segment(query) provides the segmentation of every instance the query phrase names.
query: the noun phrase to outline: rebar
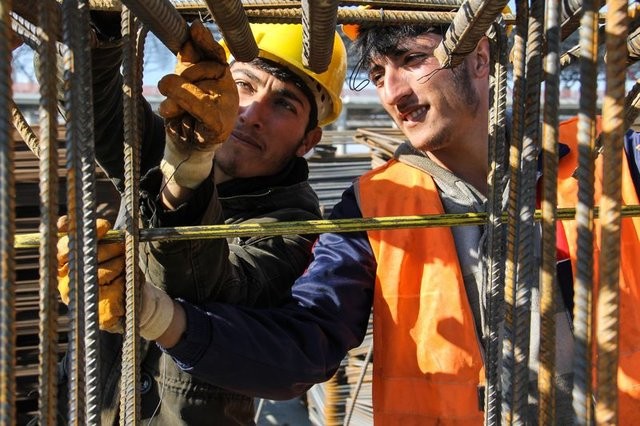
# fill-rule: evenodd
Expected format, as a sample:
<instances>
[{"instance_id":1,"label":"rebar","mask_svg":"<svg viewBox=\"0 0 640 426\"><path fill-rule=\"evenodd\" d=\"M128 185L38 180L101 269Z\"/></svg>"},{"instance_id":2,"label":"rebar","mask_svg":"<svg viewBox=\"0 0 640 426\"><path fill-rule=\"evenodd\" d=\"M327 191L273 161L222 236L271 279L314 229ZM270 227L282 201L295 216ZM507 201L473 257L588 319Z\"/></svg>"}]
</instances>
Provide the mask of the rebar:
<instances>
[{"instance_id":1,"label":"rebar","mask_svg":"<svg viewBox=\"0 0 640 426\"><path fill-rule=\"evenodd\" d=\"M137 425L140 417L140 361L139 310L143 277L138 265L139 249L139 202L138 198L139 190L140 164L139 157L141 130L139 112L140 106L139 102L142 91L142 55L146 33L138 31L138 22L128 9L123 8L122 17L122 32L125 44L123 60L123 81L125 188L124 200L126 208L125 221L126 294L125 303L125 316L122 363L120 417L120 425Z\"/></svg>"},{"instance_id":2,"label":"rebar","mask_svg":"<svg viewBox=\"0 0 640 426\"><path fill-rule=\"evenodd\" d=\"M487 245L487 272L488 286L487 295L481 295L482 300L486 300L487 310L487 324L483 333L485 338L486 358L485 364L487 393L485 422L486 426L499 424L501 413L501 398L499 380L501 337L500 329L504 318L504 279L505 275L504 262L505 227L501 219L503 208L503 197L507 164L505 131L506 125L508 46L504 23L494 23L495 40L492 44L493 83L491 88L493 100L489 118L490 139L489 150L488 198Z\"/></svg>"},{"instance_id":3,"label":"rebar","mask_svg":"<svg viewBox=\"0 0 640 426\"><path fill-rule=\"evenodd\" d=\"M546 44L547 48L544 58L545 85L542 136L543 173L541 206L543 215L542 222L542 274L540 282L540 319L541 323L538 383L539 393L539 424L552 424L556 422L555 389L556 365L556 302L557 276L556 229L558 159L558 121L560 70L559 62L560 54L560 16L561 9L559 0L547 0L547 7L545 21Z\"/></svg>"},{"instance_id":4,"label":"rebar","mask_svg":"<svg viewBox=\"0 0 640 426\"><path fill-rule=\"evenodd\" d=\"M15 185L13 169L13 144L10 132L10 101L12 97L11 82L11 47L9 42L11 38L10 12L12 4L11 0L0 0L0 56L2 65L0 70L0 293L2 297L0 304L0 423L8 425L15 424L15 364L16 360L15 307L15 264L14 247L15 225Z\"/></svg>"},{"instance_id":5,"label":"rebar","mask_svg":"<svg viewBox=\"0 0 640 426\"><path fill-rule=\"evenodd\" d=\"M253 223L246 223L227 225L214 225L186 226L159 228L146 228L140 229L140 241L145 242L169 240L178 241L223 238L234 238L256 236L300 234L340 233L373 230L410 228L463 226L482 225L486 223L488 215L484 213L467 213L461 214L418 215L406 216L382 217L358 219L344 219L278 222L257 224ZM38 233L22 233L15 236L15 249L37 248L41 237ZM102 243L124 241L124 232L116 230L108 232L99 242ZM557 212L557 220L575 220L576 208L559 208ZM640 205L628 205L622 207L621 217L633 217L640 216ZM507 223L510 217L507 211L500 216L503 223ZM534 214L534 221L541 221L541 211L536 210ZM593 212L598 218L598 208Z\"/></svg>"},{"instance_id":6,"label":"rebar","mask_svg":"<svg viewBox=\"0 0 640 426\"><path fill-rule=\"evenodd\" d=\"M473 51L481 37L485 34L493 22L501 13L507 3L507 0L466 0L461 6L454 18L443 39L434 52L434 56L438 59L442 67L449 68L455 67L461 63L466 55Z\"/></svg>"},{"instance_id":7,"label":"rebar","mask_svg":"<svg viewBox=\"0 0 640 426\"><path fill-rule=\"evenodd\" d=\"M40 143L37 136L22 114L15 102L11 99L9 102L9 106L13 125L33 154L38 158L40 157L40 149L39 145Z\"/></svg>"},{"instance_id":8,"label":"rebar","mask_svg":"<svg viewBox=\"0 0 640 426\"><path fill-rule=\"evenodd\" d=\"M40 223L39 228L41 236L39 264L39 383L38 387L39 397L38 407L40 423L50 425L56 424L58 411L57 402L57 345L58 341L57 318L58 306L57 283L57 240L56 225L58 213L58 172L57 135L57 92L56 37L52 36L60 26L58 4L51 0L44 0L38 3L38 21L42 34L38 48L40 75L40 97L39 116L41 149L37 147L36 156L40 158L40 172L39 176L40 194Z\"/></svg>"},{"instance_id":9,"label":"rebar","mask_svg":"<svg viewBox=\"0 0 640 426\"><path fill-rule=\"evenodd\" d=\"M525 72L526 58L525 54L528 35L527 26L529 11L527 0L517 0L516 5L516 21L513 52L513 119L509 158L510 177L507 210L509 219L507 223L505 269L505 287L504 294L505 314L503 348L503 358L501 380L502 394L501 398L502 406L502 423L510 426L513 422L513 378L515 359L515 344L514 329L515 323L516 285L517 279L520 223L517 217L519 186L520 178L519 174L524 130L524 99L526 88Z\"/></svg>"},{"instance_id":10,"label":"rebar","mask_svg":"<svg viewBox=\"0 0 640 426\"><path fill-rule=\"evenodd\" d=\"M169 50L175 54L189 37L188 25L169 0L122 0L122 4L131 10L149 30L155 34L158 38Z\"/></svg>"},{"instance_id":11,"label":"rebar","mask_svg":"<svg viewBox=\"0 0 640 426\"><path fill-rule=\"evenodd\" d=\"M596 131L597 91L598 46L601 42L598 18L600 0L584 0L580 34L580 80L581 84L578 120L578 167L576 171L576 177L578 181L578 200L576 208L577 256L574 284L574 318L573 322L575 342L574 349L574 380L572 393L575 424L583 426L591 425L593 418L591 361L593 324L592 317L593 279L594 181L594 155Z\"/></svg>"},{"instance_id":12,"label":"rebar","mask_svg":"<svg viewBox=\"0 0 640 426\"><path fill-rule=\"evenodd\" d=\"M600 206L603 214L600 221L601 233L600 278L596 312L598 364L597 371L598 392L596 407L596 424L617 424L618 415L617 392L619 289L621 198L621 164L623 148L624 126L624 116L625 74L619 71L625 67L627 56L626 42L628 35L628 27L627 2L623 0L611 0L607 2L606 43L608 58L606 65L606 90L603 106L603 186Z\"/></svg>"},{"instance_id":13,"label":"rebar","mask_svg":"<svg viewBox=\"0 0 640 426\"><path fill-rule=\"evenodd\" d=\"M319 74L324 72L328 69L332 56L334 41L334 36L337 19L338 0L302 0L303 48L303 65L312 71Z\"/></svg>"},{"instance_id":14,"label":"rebar","mask_svg":"<svg viewBox=\"0 0 640 426\"><path fill-rule=\"evenodd\" d=\"M224 38L226 44L229 50L235 59L241 62L249 62L258 56L258 47L252 35L246 14L245 14L240 0L206 0L207 6L218 26Z\"/></svg>"}]
</instances>

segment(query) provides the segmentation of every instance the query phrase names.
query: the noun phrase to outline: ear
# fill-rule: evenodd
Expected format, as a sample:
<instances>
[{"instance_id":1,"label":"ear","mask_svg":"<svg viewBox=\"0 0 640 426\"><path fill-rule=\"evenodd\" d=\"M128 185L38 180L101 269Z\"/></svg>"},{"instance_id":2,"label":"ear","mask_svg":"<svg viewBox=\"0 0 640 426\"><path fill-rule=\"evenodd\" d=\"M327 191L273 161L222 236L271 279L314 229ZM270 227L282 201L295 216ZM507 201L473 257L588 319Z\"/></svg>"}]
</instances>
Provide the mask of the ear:
<instances>
[{"instance_id":1,"label":"ear","mask_svg":"<svg viewBox=\"0 0 640 426\"><path fill-rule=\"evenodd\" d=\"M488 38L485 36L480 39L472 55L472 69L474 73L477 77L483 78L488 77L490 69L490 46Z\"/></svg>"},{"instance_id":2,"label":"ear","mask_svg":"<svg viewBox=\"0 0 640 426\"><path fill-rule=\"evenodd\" d=\"M307 153L317 145L321 139L322 135L322 129L319 127L317 127L307 132L298 148L296 152L296 156L301 157Z\"/></svg>"}]
</instances>

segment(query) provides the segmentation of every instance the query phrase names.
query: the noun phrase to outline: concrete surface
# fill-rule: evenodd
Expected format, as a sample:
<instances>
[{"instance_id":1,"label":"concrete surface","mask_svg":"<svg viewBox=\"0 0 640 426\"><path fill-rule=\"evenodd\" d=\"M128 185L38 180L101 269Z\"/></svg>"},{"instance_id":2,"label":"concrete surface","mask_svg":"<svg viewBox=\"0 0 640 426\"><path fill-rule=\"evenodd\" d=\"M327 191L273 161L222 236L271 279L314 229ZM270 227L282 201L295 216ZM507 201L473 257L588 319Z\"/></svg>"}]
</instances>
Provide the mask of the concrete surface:
<instances>
[{"instance_id":1,"label":"concrete surface","mask_svg":"<svg viewBox=\"0 0 640 426\"><path fill-rule=\"evenodd\" d=\"M278 425L279 426L311 426L308 416L308 412L304 403L299 397L288 401L278 401L264 400L259 415L257 422L258 426ZM256 400L256 409L259 409L260 400Z\"/></svg>"}]
</instances>

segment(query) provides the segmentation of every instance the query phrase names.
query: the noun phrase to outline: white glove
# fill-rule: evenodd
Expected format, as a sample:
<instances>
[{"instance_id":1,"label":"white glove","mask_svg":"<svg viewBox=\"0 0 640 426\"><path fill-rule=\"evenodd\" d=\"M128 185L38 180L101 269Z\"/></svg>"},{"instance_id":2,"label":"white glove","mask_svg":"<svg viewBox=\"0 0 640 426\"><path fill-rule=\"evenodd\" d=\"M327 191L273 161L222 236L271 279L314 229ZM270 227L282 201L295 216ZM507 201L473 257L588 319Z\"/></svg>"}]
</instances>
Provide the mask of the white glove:
<instances>
[{"instance_id":1,"label":"white glove","mask_svg":"<svg viewBox=\"0 0 640 426\"><path fill-rule=\"evenodd\" d=\"M155 340L163 334L169 327L173 320L174 314L174 301L163 291L149 282L145 282L142 289L142 308L140 314L140 335L147 340Z\"/></svg>"}]
</instances>

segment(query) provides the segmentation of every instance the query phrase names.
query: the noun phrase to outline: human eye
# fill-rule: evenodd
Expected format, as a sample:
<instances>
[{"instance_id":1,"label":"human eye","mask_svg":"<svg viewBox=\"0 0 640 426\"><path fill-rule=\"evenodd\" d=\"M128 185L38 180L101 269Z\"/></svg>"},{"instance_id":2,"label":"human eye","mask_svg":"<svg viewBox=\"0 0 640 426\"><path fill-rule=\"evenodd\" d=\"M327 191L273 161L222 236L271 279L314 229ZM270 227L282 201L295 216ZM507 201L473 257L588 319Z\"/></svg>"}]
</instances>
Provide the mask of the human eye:
<instances>
[{"instance_id":1,"label":"human eye","mask_svg":"<svg viewBox=\"0 0 640 426\"><path fill-rule=\"evenodd\" d=\"M290 101L287 98L281 97L275 100L276 105L282 108L292 112L295 113L297 112L295 105Z\"/></svg>"},{"instance_id":2,"label":"human eye","mask_svg":"<svg viewBox=\"0 0 640 426\"><path fill-rule=\"evenodd\" d=\"M380 69L375 69L370 71L369 75L369 79L376 87L380 87L382 85L384 74Z\"/></svg>"},{"instance_id":3,"label":"human eye","mask_svg":"<svg viewBox=\"0 0 640 426\"><path fill-rule=\"evenodd\" d=\"M245 80L237 79L236 78L235 83L239 92L242 92L249 93L253 92L253 88L251 84Z\"/></svg>"}]
</instances>

